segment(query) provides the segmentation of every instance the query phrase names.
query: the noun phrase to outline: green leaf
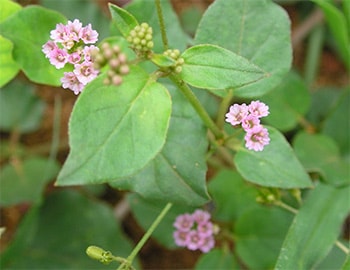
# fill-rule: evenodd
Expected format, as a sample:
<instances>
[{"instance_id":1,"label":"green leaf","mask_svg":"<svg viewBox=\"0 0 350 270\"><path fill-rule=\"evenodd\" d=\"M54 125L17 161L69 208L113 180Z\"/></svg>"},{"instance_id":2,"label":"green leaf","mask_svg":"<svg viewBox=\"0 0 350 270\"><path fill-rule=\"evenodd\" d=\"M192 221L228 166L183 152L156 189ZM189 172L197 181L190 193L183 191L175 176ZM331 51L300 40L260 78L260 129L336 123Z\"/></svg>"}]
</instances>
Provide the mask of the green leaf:
<instances>
[{"instance_id":1,"label":"green leaf","mask_svg":"<svg viewBox=\"0 0 350 270\"><path fill-rule=\"evenodd\" d=\"M343 267L342 265L342 270L349 270L350 268L350 257L348 254L346 261L345 260Z\"/></svg>"},{"instance_id":2,"label":"green leaf","mask_svg":"<svg viewBox=\"0 0 350 270\"><path fill-rule=\"evenodd\" d=\"M129 194L127 197L133 215L136 219L139 225L146 231L147 231L153 222L163 209L167 202L158 203L149 201L144 199L136 194ZM173 225L177 216L181 214L188 213L192 213L194 209L188 206L182 205L173 205L167 214L163 219L156 229L152 235L158 242L168 248L173 249L177 247L174 241L173 237L173 233L175 229Z\"/></svg>"},{"instance_id":3,"label":"green leaf","mask_svg":"<svg viewBox=\"0 0 350 270\"><path fill-rule=\"evenodd\" d=\"M179 76L187 83L198 88L211 89L219 89L224 90L230 88L234 88L253 83L269 75L261 69L242 57L230 51L215 45L204 44L191 47L184 52L181 56L185 62L182 66L182 71Z\"/></svg>"},{"instance_id":4,"label":"green leaf","mask_svg":"<svg viewBox=\"0 0 350 270\"><path fill-rule=\"evenodd\" d=\"M109 8L113 21L114 24L125 38L129 35L130 31L135 28L138 24L138 22L135 17L126 10L119 7L110 3L109 4Z\"/></svg>"},{"instance_id":5,"label":"green leaf","mask_svg":"<svg viewBox=\"0 0 350 270\"><path fill-rule=\"evenodd\" d=\"M292 215L284 210L277 208L261 208L259 209L255 209L244 214L239 219L235 224L234 229L235 244L238 256L242 259L249 269L272 269L278 257L284 238L292 219ZM293 268L284 268L287 269L295 269Z\"/></svg>"},{"instance_id":6,"label":"green leaf","mask_svg":"<svg viewBox=\"0 0 350 270\"><path fill-rule=\"evenodd\" d=\"M341 158L339 148L335 141L323 134L309 134L301 131L294 139L293 144L294 149L297 156L307 171L320 173L326 182L336 186L346 185L350 184L350 174L349 170L350 162L347 162Z\"/></svg>"},{"instance_id":7,"label":"green leaf","mask_svg":"<svg viewBox=\"0 0 350 270\"><path fill-rule=\"evenodd\" d=\"M215 209L214 216L216 220L231 222L237 220L241 215L250 210L258 206L255 200L258 194L256 190L251 186L249 186L237 172L233 171L229 171L223 170L216 175L211 180L208 185L209 192L212 198L215 203Z\"/></svg>"},{"instance_id":8,"label":"green leaf","mask_svg":"<svg viewBox=\"0 0 350 270\"><path fill-rule=\"evenodd\" d=\"M269 126L268 129L270 140L270 144L266 146L263 151L257 152L241 147L238 151L234 159L238 172L248 181L264 186L284 188L303 188L312 186L312 182L302 166L294 154L293 150L284 137L279 131Z\"/></svg>"},{"instance_id":9,"label":"green leaf","mask_svg":"<svg viewBox=\"0 0 350 270\"><path fill-rule=\"evenodd\" d=\"M153 54L150 60L155 64L160 67L169 67L175 64L175 61L171 58L162 54Z\"/></svg>"},{"instance_id":10,"label":"green leaf","mask_svg":"<svg viewBox=\"0 0 350 270\"><path fill-rule=\"evenodd\" d=\"M209 252L205 254L201 255L196 264L195 267L196 270L202 270L213 269L220 270L235 269L239 269L239 265L236 260L233 254L228 251L229 250L218 249L214 249Z\"/></svg>"},{"instance_id":11,"label":"green leaf","mask_svg":"<svg viewBox=\"0 0 350 270\"><path fill-rule=\"evenodd\" d=\"M350 139L349 141L350 133L349 108L350 108L350 88L345 88L342 92L339 97L328 112L327 116L324 122L323 121L322 132L323 133L331 137L336 141L340 148L341 154L344 156L350 156Z\"/></svg>"},{"instance_id":12,"label":"green leaf","mask_svg":"<svg viewBox=\"0 0 350 270\"><path fill-rule=\"evenodd\" d=\"M119 179L110 183L113 187L132 190L138 193L148 200L157 200L163 202L172 202L177 204L198 205L203 205L209 199L206 187L206 161L205 157L208 145L206 131L201 121L179 90L167 86L172 96L173 104L172 114L166 142L161 152L142 170L128 178Z\"/></svg>"},{"instance_id":13,"label":"green leaf","mask_svg":"<svg viewBox=\"0 0 350 270\"><path fill-rule=\"evenodd\" d=\"M0 68L1 72L0 81L0 87L4 86L4 85L10 81L15 77L19 70L18 64L14 61L12 55L13 45L11 41L5 38L0 35L0 44L1 42L0 51Z\"/></svg>"},{"instance_id":14,"label":"green leaf","mask_svg":"<svg viewBox=\"0 0 350 270\"><path fill-rule=\"evenodd\" d=\"M0 173L0 181L1 185L0 194L0 206L6 206L21 203L34 203L41 200L43 191L47 182L53 179L57 175L60 165L54 161L36 157L32 157L16 164L8 164L2 167Z\"/></svg>"},{"instance_id":15,"label":"green leaf","mask_svg":"<svg viewBox=\"0 0 350 270\"><path fill-rule=\"evenodd\" d=\"M71 151L58 177L57 185L90 184L104 183L129 176L141 169L157 155L164 145L169 123L171 108L171 100L167 90L160 84L155 82L147 73L137 66L132 66L128 75L123 78L123 83L118 87L111 85L107 86L103 84L103 76L88 84L76 103L72 113L69 126Z\"/></svg>"},{"instance_id":16,"label":"green leaf","mask_svg":"<svg viewBox=\"0 0 350 270\"><path fill-rule=\"evenodd\" d=\"M263 70L270 75L262 80L258 80L254 83L245 85L235 89L235 96L246 97L259 97L271 90L278 85L290 68L292 57L292 52L290 40L290 22L287 14L283 9L271 1L265 0L260 1L252 0L239 0L233 1L221 0L217 0L208 8L203 16L196 33L195 40L196 44L210 43L223 47L245 58L251 63ZM232 77L233 82L239 78ZM226 93L218 93L223 97Z\"/></svg>"},{"instance_id":17,"label":"green leaf","mask_svg":"<svg viewBox=\"0 0 350 270\"><path fill-rule=\"evenodd\" d=\"M314 269L321 260L328 254L338 237L341 230L341 226L350 209L349 204L349 199L350 187L343 188L341 189L326 185L320 183L311 193L300 209L294 220L285 240L278 259L275 269Z\"/></svg>"},{"instance_id":18,"label":"green leaf","mask_svg":"<svg viewBox=\"0 0 350 270\"><path fill-rule=\"evenodd\" d=\"M6 18L15 13L21 9L22 9L21 5L18 4L18 3L8 0L2 0L0 3L0 22L4 21Z\"/></svg>"},{"instance_id":19,"label":"green leaf","mask_svg":"<svg viewBox=\"0 0 350 270\"><path fill-rule=\"evenodd\" d=\"M59 13L37 6L28 6L15 13L0 24L0 34L11 41L14 45L13 52L13 58L29 79L37 83L52 85L57 86L61 84L60 79L63 75L64 69L57 70L54 66L52 66L41 50L43 45L48 41L51 30L55 29L57 23L65 23L66 19Z\"/></svg>"},{"instance_id":20,"label":"green leaf","mask_svg":"<svg viewBox=\"0 0 350 270\"><path fill-rule=\"evenodd\" d=\"M264 120L266 123L275 127L282 131L288 131L294 128L298 123L300 118L308 111L311 101L307 86L299 75L295 72L290 72L285 77L282 83L266 95L264 95L261 99L264 103L268 104L270 113Z\"/></svg>"},{"instance_id":21,"label":"green leaf","mask_svg":"<svg viewBox=\"0 0 350 270\"><path fill-rule=\"evenodd\" d=\"M348 27L345 16L342 12L335 7L332 3L322 0L313 0L322 10L324 14L329 27L333 35L336 42L339 53L348 69L350 69L350 37L349 39L350 30Z\"/></svg>"},{"instance_id":22,"label":"green leaf","mask_svg":"<svg viewBox=\"0 0 350 270\"><path fill-rule=\"evenodd\" d=\"M153 50L156 52L163 52L164 50L157 12L157 9L155 5L155 1L134 0L124 8L136 17L139 22L146 22L152 27L153 31L153 37L154 45ZM176 14L172 8L172 5L169 0L161 0L160 2L162 9L167 37L170 48L175 48L181 51L185 49L187 45L188 37L181 28L180 23Z\"/></svg>"},{"instance_id":23,"label":"green leaf","mask_svg":"<svg viewBox=\"0 0 350 270\"><path fill-rule=\"evenodd\" d=\"M34 90L32 86L28 84L24 84L16 80L7 85L2 89L0 91L0 129L6 131L17 130L23 133L31 132L37 129L40 125L45 106L45 105L38 97L34 95Z\"/></svg>"},{"instance_id":24,"label":"green leaf","mask_svg":"<svg viewBox=\"0 0 350 270\"><path fill-rule=\"evenodd\" d=\"M55 192L49 196L41 207L33 207L30 211L31 218L21 225L15 238L7 249L1 255L1 269L106 269L106 266L97 261L91 259L85 253L86 248L91 245L96 245L112 252L118 256L125 257L131 252L131 245L124 237L112 211L106 204L91 200L76 192L67 190L63 191Z\"/></svg>"}]
</instances>

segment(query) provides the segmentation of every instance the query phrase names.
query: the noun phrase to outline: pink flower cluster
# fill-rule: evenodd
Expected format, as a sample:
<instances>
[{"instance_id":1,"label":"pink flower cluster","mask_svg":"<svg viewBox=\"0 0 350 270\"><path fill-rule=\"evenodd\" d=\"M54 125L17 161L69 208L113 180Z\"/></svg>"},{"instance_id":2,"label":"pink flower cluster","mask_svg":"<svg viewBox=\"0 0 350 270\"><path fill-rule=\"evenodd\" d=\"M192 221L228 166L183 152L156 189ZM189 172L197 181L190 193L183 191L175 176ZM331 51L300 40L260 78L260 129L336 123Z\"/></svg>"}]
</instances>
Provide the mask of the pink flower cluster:
<instances>
[{"instance_id":1,"label":"pink flower cluster","mask_svg":"<svg viewBox=\"0 0 350 270\"><path fill-rule=\"evenodd\" d=\"M210 220L211 215L207 212L202 210L197 210L191 214L186 213L178 216L173 224L176 230L173 234L174 239L176 244L181 247L186 247L191 250L200 250L205 253L210 251L214 247L215 243L214 236L214 228L213 224Z\"/></svg>"},{"instance_id":2,"label":"pink flower cluster","mask_svg":"<svg viewBox=\"0 0 350 270\"><path fill-rule=\"evenodd\" d=\"M245 145L248 149L256 151L262 151L265 145L269 144L270 140L268 130L260 124L260 118L269 115L269 109L267 105L262 102L258 101L252 101L248 106L244 103L240 105L236 103L229 108L229 112L225 115L227 120L224 120L234 126L241 124L242 128L246 131L245 140L246 144Z\"/></svg>"},{"instance_id":3,"label":"pink flower cluster","mask_svg":"<svg viewBox=\"0 0 350 270\"><path fill-rule=\"evenodd\" d=\"M42 50L52 65L53 65L58 69L64 68L66 64L70 64L73 67L71 72L64 72L64 76L61 80L63 88L72 90L76 95L82 91L86 84L93 80L97 75L99 71L93 68L92 54L100 49L94 45L84 46L87 44L92 44L96 42L98 38L98 33L91 28L91 23L84 27L83 27L81 22L77 18L73 22L68 21L67 26L61 23L56 25L56 28L50 32L50 40L42 46Z\"/></svg>"}]
</instances>

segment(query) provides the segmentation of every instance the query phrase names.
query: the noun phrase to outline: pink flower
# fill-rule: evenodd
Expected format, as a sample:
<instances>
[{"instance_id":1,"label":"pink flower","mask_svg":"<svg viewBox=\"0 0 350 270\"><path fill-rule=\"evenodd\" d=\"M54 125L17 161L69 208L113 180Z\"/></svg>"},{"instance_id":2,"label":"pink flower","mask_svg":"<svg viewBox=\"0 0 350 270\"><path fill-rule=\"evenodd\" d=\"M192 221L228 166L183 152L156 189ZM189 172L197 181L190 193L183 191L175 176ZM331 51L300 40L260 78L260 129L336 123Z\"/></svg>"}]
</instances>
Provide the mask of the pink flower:
<instances>
[{"instance_id":1,"label":"pink flower","mask_svg":"<svg viewBox=\"0 0 350 270\"><path fill-rule=\"evenodd\" d=\"M258 125L247 131L247 133L244 138L245 138L246 143L245 145L248 149L256 151L262 151L265 145L269 144L270 140L269 136L268 131L267 129L260 125Z\"/></svg>"},{"instance_id":2,"label":"pink flower","mask_svg":"<svg viewBox=\"0 0 350 270\"><path fill-rule=\"evenodd\" d=\"M49 41L45 43L42 47L42 51L48 59L50 54L53 50L58 49L58 47L55 42L54 42L50 40Z\"/></svg>"},{"instance_id":3,"label":"pink flower","mask_svg":"<svg viewBox=\"0 0 350 270\"><path fill-rule=\"evenodd\" d=\"M203 237L207 237L212 235L213 233L213 224L210 222L204 222L206 223L202 223L198 224L197 229L197 230L200 234Z\"/></svg>"},{"instance_id":4,"label":"pink flower","mask_svg":"<svg viewBox=\"0 0 350 270\"><path fill-rule=\"evenodd\" d=\"M68 39L67 38L68 33L67 26L62 24L63 23L60 23L56 25L56 29L51 31L50 34L50 38L55 42L64 42Z\"/></svg>"},{"instance_id":5,"label":"pink flower","mask_svg":"<svg viewBox=\"0 0 350 270\"><path fill-rule=\"evenodd\" d=\"M253 128L254 127L261 124L259 118L251 114L247 116L242 120L242 127L246 132Z\"/></svg>"},{"instance_id":6,"label":"pink flower","mask_svg":"<svg viewBox=\"0 0 350 270\"><path fill-rule=\"evenodd\" d=\"M74 52L68 56L68 62L72 64L77 64L81 61L81 57L82 58L80 53L78 52Z\"/></svg>"},{"instance_id":7,"label":"pink flower","mask_svg":"<svg viewBox=\"0 0 350 270\"><path fill-rule=\"evenodd\" d=\"M235 125L240 124L244 118L248 115L248 106L244 103L240 105L238 104L234 104L234 105L230 107L229 112L224 116L226 116L226 120L224 120L234 126Z\"/></svg>"},{"instance_id":8,"label":"pink flower","mask_svg":"<svg viewBox=\"0 0 350 270\"><path fill-rule=\"evenodd\" d=\"M85 85L80 82L77 77L73 72L65 72L64 75L65 76L61 78L62 86L63 88L72 90L76 95L80 93L83 89Z\"/></svg>"},{"instance_id":9,"label":"pink flower","mask_svg":"<svg viewBox=\"0 0 350 270\"><path fill-rule=\"evenodd\" d=\"M253 101L249 104L248 109L250 113L251 114L259 118L267 116L269 113L269 107L263 103L259 101Z\"/></svg>"},{"instance_id":10,"label":"pink flower","mask_svg":"<svg viewBox=\"0 0 350 270\"><path fill-rule=\"evenodd\" d=\"M92 31L91 24L89 24L83 28L82 29L80 32L80 38L85 42L83 43L88 44L95 43L96 42L98 38L98 34L97 31L93 30Z\"/></svg>"},{"instance_id":11,"label":"pink flower","mask_svg":"<svg viewBox=\"0 0 350 270\"><path fill-rule=\"evenodd\" d=\"M190 230L192 231L188 232L188 237L187 248L191 250L196 250L200 248L203 244L204 242L204 238L200 235L198 231L194 230Z\"/></svg>"},{"instance_id":12,"label":"pink flower","mask_svg":"<svg viewBox=\"0 0 350 270\"><path fill-rule=\"evenodd\" d=\"M94 53L99 51L99 48L93 45L89 45L91 46L85 46L83 50L83 53L85 61L92 61L91 55Z\"/></svg>"},{"instance_id":13,"label":"pink flower","mask_svg":"<svg viewBox=\"0 0 350 270\"><path fill-rule=\"evenodd\" d=\"M68 53L64 50L61 49L57 47L50 52L48 57L51 64L55 66L58 70L59 69L63 68L68 61Z\"/></svg>"},{"instance_id":14,"label":"pink flower","mask_svg":"<svg viewBox=\"0 0 350 270\"><path fill-rule=\"evenodd\" d=\"M192 214L192 215L195 221L199 224L207 223L210 219L211 216L210 215L208 212L198 209Z\"/></svg>"},{"instance_id":15,"label":"pink flower","mask_svg":"<svg viewBox=\"0 0 350 270\"><path fill-rule=\"evenodd\" d=\"M181 246L179 247L184 247L188 245L189 239L189 232L187 231L182 231L178 230L174 232L173 235L176 245Z\"/></svg>"},{"instance_id":16,"label":"pink flower","mask_svg":"<svg viewBox=\"0 0 350 270\"><path fill-rule=\"evenodd\" d=\"M209 236L203 239L203 243L199 248L203 253L207 253L208 252L214 247L215 243L214 237L213 236Z\"/></svg>"},{"instance_id":17,"label":"pink flower","mask_svg":"<svg viewBox=\"0 0 350 270\"><path fill-rule=\"evenodd\" d=\"M176 219L174 225L174 227L181 231L190 231L190 230L194 223L194 219L193 219L192 215L188 214L182 214L184 215L179 215Z\"/></svg>"},{"instance_id":18,"label":"pink flower","mask_svg":"<svg viewBox=\"0 0 350 270\"><path fill-rule=\"evenodd\" d=\"M67 35L70 41L71 40L78 42L80 38L80 33L82 29L82 23L77 19L76 18L73 22L69 21L68 22L66 27Z\"/></svg>"},{"instance_id":19,"label":"pink flower","mask_svg":"<svg viewBox=\"0 0 350 270\"><path fill-rule=\"evenodd\" d=\"M77 77L79 81L85 85L97 77L98 71L93 68L93 64L94 63L85 61L81 64L77 64L74 66L75 68L73 72Z\"/></svg>"}]
</instances>

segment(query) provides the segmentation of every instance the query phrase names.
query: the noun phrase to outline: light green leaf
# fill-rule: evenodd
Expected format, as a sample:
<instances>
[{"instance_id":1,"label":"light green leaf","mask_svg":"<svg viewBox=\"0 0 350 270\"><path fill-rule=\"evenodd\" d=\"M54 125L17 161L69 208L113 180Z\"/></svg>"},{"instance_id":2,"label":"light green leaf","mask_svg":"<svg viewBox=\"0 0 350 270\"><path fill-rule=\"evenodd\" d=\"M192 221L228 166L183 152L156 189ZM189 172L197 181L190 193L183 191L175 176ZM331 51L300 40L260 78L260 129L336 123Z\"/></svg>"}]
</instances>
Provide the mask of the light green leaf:
<instances>
[{"instance_id":1,"label":"light green leaf","mask_svg":"<svg viewBox=\"0 0 350 270\"><path fill-rule=\"evenodd\" d=\"M266 123L275 127L282 131L288 131L294 128L298 123L301 117L308 111L311 101L309 92L306 85L300 76L295 72L289 72L285 77L282 83L266 95L263 96L260 100L265 103L268 104L270 113L264 120Z\"/></svg>"},{"instance_id":2,"label":"light green leaf","mask_svg":"<svg viewBox=\"0 0 350 270\"><path fill-rule=\"evenodd\" d=\"M139 225L146 231L148 230L151 225L166 205L166 202L158 203L160 202L153 202L146 200L135 194L129 194L127 197L133 215L136 219ZM158 242L168 248L173 249L177 247L174 241L173 234L175 229L173 225L177 216L181 214L188 213L192 213L194 209L188 206L182 205L173 205L167 214L162 220L152 235Z\"/></svg>"},{"instance_id":3,"label":"light green leaf","mask_svg":"<svg viewBox=\"0 0 350 270\"><path fill-rule=\"evenodd\" d=\"M138 22L135 17L126 10L110 3L109 4L109 8L112 18L114 24L120 32L125 38L129 35L130 31L138 25Z\"/></svg>"},{"instance_id":4,"label":"light green leaf","mask_svg":"<svg viewBox=\"0 0 350 270\"><path fill-rule=\"evenodd\" d=\"M185 99L181 92L166 85L172 94L173 105L172 114L166 142L162 150L145 168L130 177L121 179L110 183L113 187L132 190L138 193L144 198L148 200L155 200L163 202L172 202L177 204L198 205L203 205L209 198L206 187L206 161L205 157L208 145L206 131L201 121L189 103Z\"/></svg>"},{"instance_id":5,"label":"light green leaf","mask_svg":"<svg viewBox=\"0 0 350 270\"><path fill-rule=\"evenodd\" d=\"M196 264L195 267L196 270L204 270L213 269L220 270L235 269L239 269L239 266L234 256L230 251L221 249L214 249L209 252L205 254L201 255Z\"/></svg>"},{"instance_id":6,"label":"light green leaf","mask_svg":"<svg viewBox=\"0 0 350 270\"><path fill-rule=\"evenodd\" d=\"M235 224L234 229L235 244L238 256L242 259L249 269L273 269L285 236L293 216L290 213L278 208L266 208L254 209L242 215ZM295 269L293 268L284 268L287 269Z\"/></svg>"},{"instance_id":7,"label":"light green leaf","mask_svg":"<svg viewBox=\"0 0 350 270\"><path fill-rule=\"evenodd\" d=\"M270 142L261 152L256 152L243 147L239 149L234 159L238 172L248 181L264 186L284 188L303 188L312 186L312 182L302 166L294 154L293 150L284 137L279 131L271 127L268 127Z\"/></svg>"},{"instance_id":8,"label":"light green leaf","mask_svg":"<svg viewBox=\"0 0 350 270\"><path fill-rule=\"evenodd\" d=\"M0 129L6 131L17 130L23 133L31 132L37 129L40 125L45 106L45 105L38 97L34 95L34 90L32 86L28 84L25 84L19 81L14 81L4 87L4 88L0 90Z\"/></svg>"},{"instance_id":9,"label":"light green leaf","mask_svg":"<svg viewBox=\"0 0 350 270\"><path fill-rule=\"evenodd\" d=\"M23 7L17 3L10 0L1 0L0 3L0 22L4 21L6 18L20 10Z\"/></svg>"},{"instance_id":10,"label":"light green leaf","mask_svg":"<svg viewBox=\"0 0 350 270\"><path fill-rule=\"evenodd\" d=\"M95 260L88 257L85 252L86 248L91 245L96 245L112 252L118 256L124 257L128 256L131 251L131 245L124 236L119 226L116 221L113 211L106 204L91 200L75 191L66 191L55 192L49 196L41 207L33 207L25 218L25 222L21 224L17 234L11 244L1 255L1 269L106 269L106 266Z\"/></svg>"},{"instance_id":11,"label":"light green leaf","mask_svg":"<svg viewBox=\"0 0 350 270\"><path fill-rule=\"evenodd\" d=\"M350 209L349 201L350 187L342 188L341 189L326 185L320 183L311 193L300 209L294 220L285 240L278 259L275 269L314 269L317 265L329 252L337 239L340 232L342 223L348 214Z\"/></svg>"},{"instance_id":12,"label":"light green leaf","mask_svg":"<svg viewBox=\"0 0 350 270\"><path fill-rule=\"evenodd\" d=\"M104 183L129 176L141 169L157 155L163 147L168 128L171 111L171 100L167 90L161 85L155 82L147 73L137 66L132 66L127 76L123 77L123 83L117 87L112 85L107 86L102 83L104 76L100 77L87 85L76 103L72 113L69 126L71 151L58 177L57 185L90 184Z\"/></svg>"},{"instance_id":13,"label":"light green leaf","mask_svg":"<svg viewBox=\"0 0 350 270\"><path fill-rule=\"evenodd\" d=\"M236 88L253 83L260 80L270 75L244 58L226 49L214 45L202 44L187 49L181 56L185 62L182 66L182 71L179 76L187 83L198 88L211 89L219 89L224 90L230 88Z\"/></svg>"},{"instance_id":14,"label":"light green leaf","mask_svg":"<svg viewBox=\"0 0 350 270\"><path fill-rule=\"evenodd\" d=\"M51 30L55 29L57 23L65 23L66 19L59 13L37 6L28 6L15 13L0 24L0 34L11 41L14 45L13 52L13 58L29 79L37 83L52 85L57 86L61 84L60 79L63 75L64 69L57 70L54 66L52 66L41 50L43 45L48 41Z\"/></svg>"},{"instance_id":15,"label":"light green leaf","mask_svg":"<svg viewBox=\"0 0 350 270\"><path fill-rule=\"evenodd\" d=\"M244 85L235 89L235 96L246 97L259 97L271 90L278 85L291 66L292 54L290 39L290 22L288 16L284 10L276 4L268 0L237 0L233 1L221 0L217 0L208 8L203 16L196 33L195 40L195 44L215 44L225 48L245 58L251 63L268 73L270 76L251 84ZM215 91L215 93L222 96L226 93ZM232 77L233 82L239 78Z\"/></svg>"},{"instance_id":16,"label":"light green leaf","mask_svg":"<svg viewBox=\"0 0 350 270\"><path fill-rule=\"evenodd\" d=\"M310 134L300 131L294 139L293 144L296 155L304 166L307 171L320 173L326 182L336 186L349 185L350 183L350 163L342 159L341 160L339 148L335 141L323 134Z\"/></svg>"},{"instance_id":17,"label":"light green leaf","mask_svg":"<svg viewBox=\"0 0 350 270\"><path fill-rule=\"evenodd\" d=\"M0 194L0 206L7 206L20 203L34 203L41 200L43 191L47 182L54 179L59 170L59 164L54 161L36 157L32 157L16 164L8 164L2 167L0 173L0 181L1 185Z\"/></svg>"},{"instance_id":18,"label":"light green leaf","mask_svg":"<svg viewBox=\"0 0 350 270\"><path fill-rule=\"evenodd\" d=\"M0 81L0 87L4 86L8 82L15 77L19 70L18 64L14 61L12 55L13 45L11 41L5 38L0 35L0 44L1 42L0 51L0 68L1 72Z\"/></svg>"}]
</instances>

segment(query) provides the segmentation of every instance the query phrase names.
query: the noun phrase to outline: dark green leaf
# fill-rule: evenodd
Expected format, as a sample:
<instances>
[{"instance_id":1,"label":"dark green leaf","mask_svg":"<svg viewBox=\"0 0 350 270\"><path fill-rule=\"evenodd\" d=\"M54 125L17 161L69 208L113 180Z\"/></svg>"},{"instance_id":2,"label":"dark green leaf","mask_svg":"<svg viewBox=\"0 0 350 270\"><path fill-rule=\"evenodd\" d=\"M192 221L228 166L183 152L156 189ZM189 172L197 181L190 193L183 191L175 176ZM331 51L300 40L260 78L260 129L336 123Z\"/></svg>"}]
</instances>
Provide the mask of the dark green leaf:
<instances>
[{"instance_id":1,"label":"dark green leaf","mask_svg":"<svg viewBox=\"0 0 350 270\"><path fill-rule=\"evenodd\" d=\"M0 206L6 206L21 203L34 203L41 200L43 191L47 182L54 179L59 170L59 164L54 161L36 157L32 157L16 164L8 164L2 167L0 173L0 181L1 185L0 194Z\"/></svg>"},{"instance_id":2,"label":"dark green leaf","mask_svg":"<svg viewBox=\"0 0 350 270\"><path fill-rule=\"evenodd\" d=\"M45 105L38 97L34 95L34 90L32 86L28 84L21 83L20 81L13 81L4 88L0 90L0 129L7 131L17 130L23 133L30 132L35 130L39 127L42 117L44 110Z\"/></svg>"},{"instance_id":3,"label":"dark green leaf","mask_svg":"<svg viewBox=\"0 0 350 270\"><path fill-rule=\"evenodd\" d=\"M303 115L308 111L310 104L310 96L306 85L300 76L295 72L290 72L284 79L282 83L266 95L264 95L261 99L264 103L268 104L270 113L264 120L267 123L277 128L282 131L287 131L293 129L298 123Z\"/></svg>"},{"instance_id":4,"label":"dark green leaf","mask_svg":"<svg viewBox=\"0 0 350 270\"><path fill-rule=\"evenodd\" d=\"M265 0L258 1L254 0L237 0L233 1L221 0L217 0L208 8L203 16L196 33L195 40L195 44L203 44L207 43L219 45L247 59L251 63L259 67L271 76L258 80L254 83L245 85L235 90L235 96L246 97L258 97L271 90L278 85L291 66L292 54L290 39L290 22L287 14L283 9L271 1ZM215 90L215 94L225 95ZM231 80L238 80L234 76Z\"/></svg>"},{"instance_id":5,"label":"dark green leaf","mask_svg":"<svg viewBox=\"0 0 350 270\"><path fill-rule=\"evenodd\" d=\"M309 134L301 131L294 139L293 144L296 154L307 171L320 173L325 181L333 185L339 186L343 185L350 184L350 170L349 172L350 163L342 159L340 156L339 148L334 140L325 135L319 134Z\"/></svg>"},{"instance_id":6,"label":"dark green leaf","mask_svg":"<svg viewBox=\"0 0 350 270\"><path fill-rule=\"evenodd\" d=\"M215 210L214 215L216 220L231 222L236 220L244 213L258 206L255 200L258 194L256 190L251 186L249 186L237 172L233 171L222 171L217 175L211 179L208 186L209 192L212 197L215 204Z\"/></svg>"},{"instance_id":7,"label":"dark green leaf","mask_svg":"<svg viewBox=\"0 0 350 270\"><path fill-rule=\"evenodd\" d=\"M209 252L210 253L204 254L202 255L197 262L195 266L195 270L204 270L213 269L220 270L235 269L239 269L239 266L234 256L230 251L222 249L214 249Z\"/></svg>"},{"instance_id":8,"label":"dark green leaf","mask_svg":"<svg viewBox=\"0 0 350 270\"><path fill-rule=\"evenodd\" d=\"M244 58L226 49L214 45L202 44L187 49L181 56L185 62L182 67L182 71L179 76L187 83L198 88L211 89L219 89L224 90L230 88L235 88L254 83L270 75L259 67L253 64Z\"/></svg>"},{"instance_id":9,"label":"dark green leaf","mask_svg":"<svg viewBox=\"0 0 350 270\"><path fill-rule=\"evenodd\" d=\"M310 194L296 216L290 228L280 253L275 269L314 269L317 265L329 252L337 239L341 229L341 226L350 209L349 202L350 187L338 189L324 184L319 184Z\"/></svg>"},{"instance_id":10,"label":"dark green leaf","mask_svg":"<svg viewBox=\"0 0 350 270\"><path fill-rule=\"evenodd\" d=\"M111 185L118 188L129 189L135 191L148 200L159 200L163 202L173 202L177 204L198 205L202 205L209 199L206 188L206 163L205 156L207 149L207 144L206 130L201 121L192 108L179 91L168 86L171 91L173 103L172 115L165 145L161 152L144 169L128 178L124 178L111 183Z\"/></svg>"},{"instance_id":11,"label":"dark green leaf","mask_svg":"<svg viewBox=\"0 0 350 270\"><path fill-rule=\"evenodd\" d=\"M162 85L157 83L145 72L137 66L133 66L127 76L123 77L123 83L117 87L112 85L107 86L102 83L104 76L93 81L86 87L76 103L72 113L69 126L71 151L59 175L57 185L90 184L104 183L129 176L141 169L157 155L164 145L169 123L171 111L171 100L167 90Z\"/></svg>"},{"instance_id":12,"label":"dark green leaf","mask_svg":"<svg viewBox=\"0 0 350 270\"><path fill-rule=\"evenodd\" d=\"M279 131L271 127L268 127L270 140L270 144L266 146L263 151L257 152L247 149L242 146L237 153L234 160L238 171L245 179L254 183L264 186L286 188L303 188L312 186L312 182L302 166L294 154L293 150L284 137Z\"/></svg>"},{"instance_id":13,"label":"dark green leaf","mask_svg":"<svg viewBox=\"0 0 350 270\"><path fill-rule=\"evenodd\" d=\"M152 202L148 200L143 199L139 196L135 194L129 194L127 198L134 216L143 229L147 231L151 225L166 205L166 202L158 203ZM173 205L167 214L163 219L156 229L152 235L157 241L163 245L168 248L176 248L176 246L173 237L173 233L175 229L173 225L177 216L181 214L188 213L192 213L194 209L187 206Z\"/></svg>"},{"instance_id":14,"label":"dark green leaf","mask_svg":"<svg viewBox=\"0 0 350 270\"><path fill-rule=\"evenodd\" d=\"M55 29L57 23L65 23L66 19L59 13L37 6L28 6L15 13L0 24L0 34L14 43L13 57L28 78L34 82L57 86L61 84L60 79L63 75L64 69L57 70L54 66L52 66L41 50L43 45L48 41L51 30Z\"/></svg>"},{"instance_id":15,"label":"dark green leaf","mask_svg":"<svg viewBox=\"0 0 350 270\"><path fill-rule=\"evenodd\" d=\"M237 253L247 266L251 269L272 269L277 259L286 233L292 219L292 215L284 210L276 208L261 208L259 209L255 209L241 216L235 225L234 230L234 235L236 239L235 244L237 249ZM291 268L284 268L287 269L294 269L293 267Z\"/></svg>"},{"instance_id":16,"label":"dark green leaf","mask_svg":"<svg viewBox=\"0 0 350 270\"><path fill-rule=\"evenodd\" d=\"M130 253L131 249L130 243L124 237L116 221L112 210L104 204L91 200L74 191L60 191L50 195L42 206L33 208L29 213L32 217L19 227L20 232L15 238L11 245L2 253L1 260L1 269L106 269L106 266L97 261L91 259L85 253L86 248L91 245L96 245L110 251L117 256L125 257ZM117 265L111 267L117 268Z\"/></svg>"},{"instance_id":17,"label":"dark green leaf","mask_svg":"<svg viewBox=\"0 0 350 270\"><path fill-rule=\"evenodd\" d=\"M135 17L127 11L126 10L119 7L110 3L109 4L109 8L113 21L114 24L120 32L125 38L129 35L130 31L138 25L138 23Z\"/></svg>"}]
</instances>

